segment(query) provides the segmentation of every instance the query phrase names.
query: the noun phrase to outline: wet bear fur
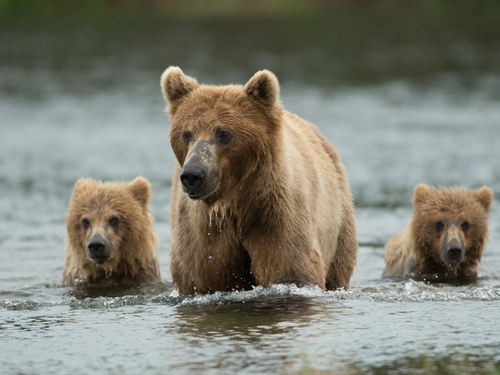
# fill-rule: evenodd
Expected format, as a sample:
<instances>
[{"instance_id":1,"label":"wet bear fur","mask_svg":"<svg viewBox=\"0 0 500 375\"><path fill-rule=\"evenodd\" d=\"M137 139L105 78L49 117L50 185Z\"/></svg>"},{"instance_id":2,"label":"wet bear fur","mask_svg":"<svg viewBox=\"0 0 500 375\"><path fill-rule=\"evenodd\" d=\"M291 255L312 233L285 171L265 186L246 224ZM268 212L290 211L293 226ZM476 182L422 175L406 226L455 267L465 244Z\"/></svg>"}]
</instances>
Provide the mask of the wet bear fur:
<instances>
[{"instance_id":1,"label":"wet bear fur","mask_svg":"<svg viewBox=\"0 0 500 375\"><path fill-rule=\"evenodd\" d=\"M348 288L356 261L357 248L353 203L344 167L337 152L312 124L284 110L279 102L279 86L276 77L267 70L259 71L244 85L213 86L201 85L193 78L186 76L178 67L170 67L162 74L161 85L171 119L170 140L177 162L173 173L170 208L172 236L170 253L172 277L181 294L189 294L250 289L256 285L266 287L275 283L313 284L325 289Z\"/></svg>"},{"instance_id":2,"label":"wet bear fur","mask_svg":"<svg viewBox=\"0 0 500 375\"><path fill-rule=\"evenodd\" d=\"M154 227L153 219L148 208L150 193L150 184L145 178L138 177L130 183L102 182L82 178L76 182L70 202L66 220L67 232L63 284L73 283L77 280L92 283L120 283L124 282L153 283L161 281L158 258L158 241Z\"/></svg>"},{"instance_id":3,"label":"wet bear fur","mask_svg":"<svg viewBox=\"0 0 500 375\"><path fill-rule=\"evenodd\" d=\"M488 215L492 199L492 191L487 187L474 190L469 190L461 188L430 188L420 183L415 189L413 202L414 208L411 221L407 229L389 240L385 247L385 260L386 266L382 276L395 276L411 274L423 275L428 274L443 274L467 277L476 277L478 265L487 240L488 228Z\"/></svg>"}]
</instances>

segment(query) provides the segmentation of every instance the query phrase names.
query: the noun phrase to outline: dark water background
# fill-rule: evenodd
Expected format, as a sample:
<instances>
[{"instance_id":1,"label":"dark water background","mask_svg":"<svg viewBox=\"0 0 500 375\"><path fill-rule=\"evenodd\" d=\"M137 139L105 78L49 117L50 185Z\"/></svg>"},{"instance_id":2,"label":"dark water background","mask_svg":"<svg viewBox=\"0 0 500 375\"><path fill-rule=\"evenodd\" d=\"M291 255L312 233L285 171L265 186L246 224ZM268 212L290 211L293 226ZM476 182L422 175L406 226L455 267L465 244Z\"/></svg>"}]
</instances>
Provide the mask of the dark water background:
<instances>
[{"instance_id":1,"label":"dark water background","mask_svg":"<svg viewBox=\"0 0 500 375\"><path fill-rule=\"evenodd\" d=\"M500 152L500 25L498 13L477 15L386 15L350 14L322 19L259 20L255 19L190 21L156 20L64 26L3 23L0 28L0 373L13 374L192 374L280 374L313 373L378 374L499 373L500 369ZM348 291L333 292L277 285L268 289L190 297L179 296L172 286L169 265L170 230L168 218L170 184L174 159L168 140L168 122L159 86L159 76L168 65L177 65L201 82L213 84L244 83L259 69L270 69L280 78L282 103L289 110L316 124L342 155L356 202L359 248L358 263ZM153 189L151 206L161 244L160 257L163 282L155 286L61 287L67 204L75 181L82 176L106 180L131 180L139 174L151 180ZM427 284L409 279L381 279L384 243L409 223L413 187L420 182L435 185L489 186L496 192L490 217L490 236L476 282Z\"/></svg>"}]
</instances>

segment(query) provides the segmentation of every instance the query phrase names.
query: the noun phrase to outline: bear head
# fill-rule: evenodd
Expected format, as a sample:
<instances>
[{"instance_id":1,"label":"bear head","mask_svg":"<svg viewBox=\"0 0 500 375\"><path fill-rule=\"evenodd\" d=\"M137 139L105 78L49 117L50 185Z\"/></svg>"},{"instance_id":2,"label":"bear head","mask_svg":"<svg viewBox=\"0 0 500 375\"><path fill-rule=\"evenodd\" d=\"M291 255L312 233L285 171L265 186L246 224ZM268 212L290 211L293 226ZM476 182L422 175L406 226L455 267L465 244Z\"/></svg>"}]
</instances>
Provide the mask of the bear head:
<instances>
[{"instance_id":1,"label":"bear head","mask_svg":"<svg viewBox=\"0 0 500 375\"><path fill-rule=\"evenodd\" d=\"M82 178L76 182L70 202L68 214L66 220L68 240L69 244L77 254L81 264L97 265L107 271L113 271L121 261L134 254L124 254L124 243L127 243L127 249L140 249L139 239L143 230L142 226L145 222L144 215L148 215L149 211L147 207L150 195L150 183L142 177L137 177L133 182L125 183L108 182L103 183L89 179Z\"/></svg>"},{"instance_id":2,"label":"bear head","mask_svg":"<svg viewBox=\"0 0 500 375\"><path fill-rule=\"evenodd\" d=\"M208 204L214 203L248 177L263 161L265 156L272 153L272 149L277 142L275 138L281 122L281 106L279 102L279 84L273 73L265 70L257 72L244 86L233 85L225 86L217 86L199 85L195 79L187 76L177 67L170 67L162 74L161 85L171 119L170 138L172 149L181 168L180 177L183 191L193 200L201 199Z\"/></svg>"},{"instance_id":3,"label":"bear head","mask_svg":"<svg viewBox=\"0 0 500 375\"><path fill-rule=\"evenodd\" d=\"M414 207L411 226L411 230L414 234L415 248L422 252L421 259L431 259L444 266L450 274L457 274L457 269L468 264L476 264L480 261L482 252L487 239L488 227L487 223L490 206L492 199L492 190L486 187L475 190L468 190L460 188L430 188L425 185L421 184L415 188L413 201Z\"/></svg>"}]
</instances>

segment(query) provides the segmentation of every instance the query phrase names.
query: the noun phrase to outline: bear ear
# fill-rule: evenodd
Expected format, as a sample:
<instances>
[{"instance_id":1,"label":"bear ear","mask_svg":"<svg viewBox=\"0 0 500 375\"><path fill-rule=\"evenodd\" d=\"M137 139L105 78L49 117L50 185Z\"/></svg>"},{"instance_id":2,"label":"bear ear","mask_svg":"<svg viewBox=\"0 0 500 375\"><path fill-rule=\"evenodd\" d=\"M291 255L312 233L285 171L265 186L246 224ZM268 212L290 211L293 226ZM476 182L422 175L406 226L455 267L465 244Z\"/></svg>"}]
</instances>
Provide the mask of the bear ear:
<instances>
[{"instance_id":1,"label":"bear ear","mask_svg":"<svg viewBox=\"0 0 500 375\"><path fill-rule=\"evenodd\" d=\"M93 183L94 182L92 179L88 178L81 178L75 183L73 192L75 193L79 193L87 189L87 187Z\"/></svg>"},{"instance_id":2,"label":"bear ear","mask_svg":"<svg viewBox=\"0 0 500 375\"><path fill-rule=\"evenodd\" d=\"M87 179L85 178L81 178L79 179L78 179L74 186L74 190L76 191L82 189L87 183Z\"/></svg>"},{"instance_id":3,"label":"bear ear","mask_svg":"<svg viewBox=\"0 0 500 375\"><path fill-rule=\"evenodd\" d=\"M253 100L267 107L271 107L275 105L279 98L279 84L277 79L275 75L271 72L267 70L261 70L254 75L246 84L244 87L245 94Z\"/></svg>"},{"instance_id":4,"label":"bear ear","mask_svg":"<svg viewBox=\"0 0 500 375\"><path fill-rule=\"evenodd\" d=\"M489 212L491 203L492 202L493 194L491 189L485 186L483 188L477 189L472 192L474 196L485 209L488 213Z\"/></svg>"},{"instance_id":5,"label":"bear ear","mask_svg":"<svg viewBox=\"0 0 500 375\"><path fill-rule=\"evenodd\" d=\"M150 184L148 180L140 176L129 183L128 187L134 198L143 205L147 205L149 203L150 193Z\"/></svg>"},{"instance_id":6,"label":"bear ear","mask_svg":"<svg viewBox=\"0 0 500 375\"><path fill-rule=\"evenodd\" d=\"M415 204L424 203L427 199L429 195L430 191L430 188L424 184L420 184L415 187L414 192L413 204Z\"/></svg>"},{"instance_id":7,"label":"bear ear","mask_svg":"<svg viewBox=\"0 0 500 375\"><path fill-rule=\"evenodd\" d=\"M169 105L169 109L170 116L174 114L181 100L194 90L199 87L199 83L193 78L185 75L179 67L171 66L165 70L161 77L160 83L164 97Z\"/></svg>"}]
</instances>

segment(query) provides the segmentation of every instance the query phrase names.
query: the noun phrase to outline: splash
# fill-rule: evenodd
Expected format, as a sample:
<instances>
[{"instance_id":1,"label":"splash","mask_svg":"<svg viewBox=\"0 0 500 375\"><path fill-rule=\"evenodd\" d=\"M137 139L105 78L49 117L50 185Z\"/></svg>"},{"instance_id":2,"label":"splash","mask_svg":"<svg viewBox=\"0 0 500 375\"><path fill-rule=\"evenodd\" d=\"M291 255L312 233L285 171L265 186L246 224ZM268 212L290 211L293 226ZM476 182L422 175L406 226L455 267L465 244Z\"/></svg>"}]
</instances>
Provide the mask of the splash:
<instances>
[{"instance_id":1,"label":"splash","mask_svg":"<svg viewBox=\"0 0 500 375\"><path fill-rule=\"evenodd\" d=\"M500 284L480 286L474 285L463 287L445 284L430 284L410 279L404 282L376 285L371 285L359 288L353 288L347 291L342 297L342 299L351 300L367 300L383 302L432 302L459 301L489 301L500 300Z\"/></svg>"},{"instance_id":2,"label":"splash","mask_svg":"<svg viewBox=\"0 0 500 375\"><path fill-rule=\"evenodd\" d=\"M66 291L64 295L60 295L61 299L54 301L52 296L50 299L35 300L30 298L18 298L0 300L0 310L42 310L54 307L68 307L72 309L114 309L128 306L147 305L153 304L177 306L214 306L238 303L269 301L278 301L284 298L302 298L323 303L341 303L349 301L360 301L392 303L404 302L419 303L433 302L488 301L500 301L500 283L498 279L488 280L482 285L457 286L445 284L429 284L411 279L403 282L383 282L369 281L361 285L354 285L348 290L325 291L316 286L310 286L298 287L292 284L276 284L266 288L259 286L247 291L217 292L212 294L180 295L177 290L172 290L171 283L162 283L152 286L132 287L122 289L118 286L88 286L96 289L93 294L86 290L80 294L78 288L89 284L83 284L78 287L61 287L57 285L51 285L44 289L55 291L60 289Z\"/></svg>"},{"instance_id":3,"label":"splash","mask_svg":"<svg viewBox=\"0 0 500 375\"><path fill-rule=\"evenodd\" d=\"M285 297L302 297L311 298L324 297L326 294L335 292L327 292L316 286L312 286L298 287L293 284L276 284L266 288L261 286L253 287L253 289L248 291L216 292L212 294L195 295L191 296L185 296L185 298L180 304L184 306L188 306L195 305L199 306L210 305L217 305L222 304L255 301L273 299L277 299Z\"/></svg>"}]
</instances>

